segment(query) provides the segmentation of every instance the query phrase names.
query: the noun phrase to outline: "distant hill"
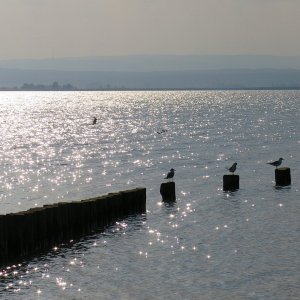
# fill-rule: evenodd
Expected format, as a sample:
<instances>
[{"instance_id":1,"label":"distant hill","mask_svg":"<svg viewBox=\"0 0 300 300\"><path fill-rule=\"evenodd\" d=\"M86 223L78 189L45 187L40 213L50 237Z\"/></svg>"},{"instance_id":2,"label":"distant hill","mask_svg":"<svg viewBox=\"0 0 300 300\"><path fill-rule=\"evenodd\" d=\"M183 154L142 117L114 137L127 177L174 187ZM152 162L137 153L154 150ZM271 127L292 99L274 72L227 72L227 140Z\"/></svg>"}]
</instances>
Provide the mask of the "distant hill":
<instances>
[{"instance_id":1,"label":"distant hill","mask_svg":"<svg viewBox=\"0 0 300 300\"><path fill-rule=\"evenodd\" d=\"M77 58L46 60L0 61L0 87L17 87L37 85L52 86L55 81L61 86L72 86L81 89L237 89L260 88L300 88L300 57L249 56L129 56L125 57Z\"/></svg>"},{"instance_id":2,"label":"distant hill","mask_svg":"<svg viewBox=\"0 0 300 300\"><path fill-rule=\"evenodd\" d=\"M119 56L68 58L63 58L36 60L20 60L0 61L0 68L12 69L39 70L74 71L118 72L145 72L168 71L212 70L227 69L287 69L291 68L296 69L300 69L300 56L289 57L281 56L253 55L196 55L192 56L176 55L134 55L132 56Z\"/></svg>"}]
</instances>

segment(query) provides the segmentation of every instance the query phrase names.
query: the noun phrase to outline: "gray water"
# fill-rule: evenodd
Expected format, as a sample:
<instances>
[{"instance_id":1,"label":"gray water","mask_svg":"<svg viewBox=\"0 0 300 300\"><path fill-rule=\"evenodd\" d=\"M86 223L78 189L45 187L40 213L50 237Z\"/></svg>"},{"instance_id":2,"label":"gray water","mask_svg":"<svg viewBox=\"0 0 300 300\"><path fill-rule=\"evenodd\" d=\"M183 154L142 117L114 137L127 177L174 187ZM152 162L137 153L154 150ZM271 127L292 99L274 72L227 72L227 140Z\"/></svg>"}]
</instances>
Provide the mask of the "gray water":
<instances>
[{"instance_id":1,"label":"gray water","mask_svg":"<svg viewBox=\"0 0 300 300\"><path fill-rule=\"evenodd\" d=\"M0 92L0 206L1 214L25 210L48 203L84 199L112 192L138 187L147 187L147 214L129 217L91 236L52 248L49 252L15 266L10 266L0 271L0 299L300 299L299 251L300 247L300 201L299 194L300 162L299 157L300 135L300 91L175 91L164 92ZM159 189L165 175L172 167L176 169L175 177L177 200L174 204L162 204ZM274 168L265 162L285 158L283 165L291 167L292 185L284 188L274 187ZM236 161L239 165L236 173L240 175L240 190L228 193L222 191L222 176L227 173L226 168ZM93 116L98 117L98 124L92 125Z\"/></svg>"}]
</instances>

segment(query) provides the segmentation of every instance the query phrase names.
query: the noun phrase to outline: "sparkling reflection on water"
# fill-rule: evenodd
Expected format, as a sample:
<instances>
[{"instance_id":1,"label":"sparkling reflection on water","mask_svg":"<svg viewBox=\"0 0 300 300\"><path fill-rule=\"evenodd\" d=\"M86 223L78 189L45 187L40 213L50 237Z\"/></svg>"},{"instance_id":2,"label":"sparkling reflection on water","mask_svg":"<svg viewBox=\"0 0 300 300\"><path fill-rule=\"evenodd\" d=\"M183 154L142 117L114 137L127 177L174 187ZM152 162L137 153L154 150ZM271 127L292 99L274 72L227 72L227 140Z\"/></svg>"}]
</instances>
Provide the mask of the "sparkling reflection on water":
<instances>
[{"instance_id":1,"label":"sparkling reflection on water","mask_svg":"<svg viewBox=\"0 0 300 300\"><path fill-rule=\"evenodd\" d=\"M300 295L299 254L299 180L300 176L299 149L300 142L299 125L300 92L296 91L189 91L182 92L52 92L0 93L0 125L2 136L0 143L0 206L2 214L54 202L83 199L138 186L147 187L147 216L130 216L103 231L66 245L59 245L50 252L27 262L1 270L0 299L230 299L298 299ZM277 159L282 156L292 171L292 186L279 189L274 187L274 169L265 162ZM165 174L172 166L177 170L175 174L177 202L172 204L161 203L159 188ZM222 176L234 161L238 162L238 173L241 177L240 190L232 193L222 192ZM97 125L91 125L94 115L99 119Z\"/></svg>"}]
</instances>

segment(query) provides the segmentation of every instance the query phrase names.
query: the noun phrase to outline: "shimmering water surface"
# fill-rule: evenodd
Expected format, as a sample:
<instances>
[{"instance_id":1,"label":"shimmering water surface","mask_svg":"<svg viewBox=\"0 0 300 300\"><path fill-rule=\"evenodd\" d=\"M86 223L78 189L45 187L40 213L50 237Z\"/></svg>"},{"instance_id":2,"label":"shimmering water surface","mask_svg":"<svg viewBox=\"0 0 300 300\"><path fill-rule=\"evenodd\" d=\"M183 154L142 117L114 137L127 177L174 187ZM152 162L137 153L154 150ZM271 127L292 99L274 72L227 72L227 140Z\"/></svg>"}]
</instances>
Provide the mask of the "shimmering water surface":
<instances>
[{"instance_id":1,"label":"shimmering water surface","mask_svg":"<svg viewBox=\"0 0 300 300\"><path fill-rule=\"evenodd\" d=\"M300 299L300 239L300 200L299 193L300 163L299 159L300 133L300 91L207 91L175 92L0 92L0 208L2 214L24 210L48 203L82 199L141 186L147 188L147 215L129 217L99 233L66 245L58 245L48 253L21 264L3 269L0 274L0 299ZM292 169L292 186L277 189L274 184L274 168L265 162L283 157L285 165ZM176 169L175 177L177 200L175 204L162 204L159 190L164 176L171 167ZM222 176L227 173L226 168L236 161L238 165L237 172L240 176L240 190L230 193L222 192ZM98 123L91 126L94 115L98 118Z\"/></svg>"}]
</instances>

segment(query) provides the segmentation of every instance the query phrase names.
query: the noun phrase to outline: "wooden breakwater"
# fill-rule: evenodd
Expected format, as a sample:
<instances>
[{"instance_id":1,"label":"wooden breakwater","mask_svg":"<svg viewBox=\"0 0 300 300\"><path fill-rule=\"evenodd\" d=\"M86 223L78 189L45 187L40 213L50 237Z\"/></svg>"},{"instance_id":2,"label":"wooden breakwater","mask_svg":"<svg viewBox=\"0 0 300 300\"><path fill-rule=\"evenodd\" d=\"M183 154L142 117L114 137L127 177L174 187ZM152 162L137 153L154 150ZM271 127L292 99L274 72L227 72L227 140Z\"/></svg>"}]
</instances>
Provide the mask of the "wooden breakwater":
<instances>
[{"instance_id":1,"label":"wooden breakwater","mask_svg":"<svg viewBox=\"0 0 300 300\"><path fill-rule=\"evenodd\" d=\"M123 191L81 201L65 202L49 205L45 205L40 208L33 208L22 212L0 215L0 265L5 265L18 262L37 253L49 250L55 246L82 237L91 233L96 230L99 230L121 218L133 214L140 214L146 212L146 188L138 188L131 190Z\"/></svg>"},{"instance_id":2,"label":"wooden breakwater","mask_svg":"<svg viewBox=\"0 0 300 300\"><path fill-rule=\"evenodd\" d=\"M170 182L166 182L161 184L160 189L160 193L162 197L162 201L165 202L172 202L176 201L175 183L174 181Z\"/></svg>"}]
</instances>

